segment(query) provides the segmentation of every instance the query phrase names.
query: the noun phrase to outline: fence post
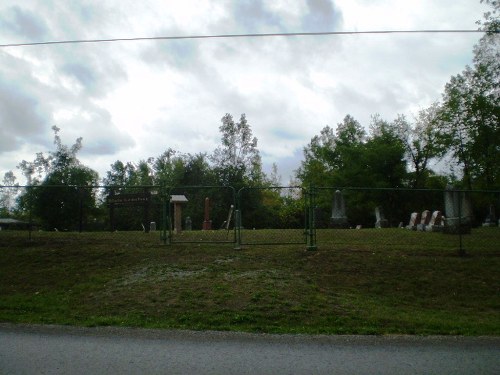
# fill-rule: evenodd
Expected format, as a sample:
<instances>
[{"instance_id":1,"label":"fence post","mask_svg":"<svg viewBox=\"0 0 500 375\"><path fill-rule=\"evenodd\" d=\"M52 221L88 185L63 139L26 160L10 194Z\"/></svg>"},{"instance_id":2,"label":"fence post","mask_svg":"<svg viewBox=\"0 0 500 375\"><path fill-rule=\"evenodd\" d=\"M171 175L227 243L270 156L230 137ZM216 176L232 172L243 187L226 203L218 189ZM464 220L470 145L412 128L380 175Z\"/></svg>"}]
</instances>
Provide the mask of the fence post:
<instances>
[{"instance_id":1,"label":"fence post","mask_svg":"<svg viewBox=\"0 0 500 375\"><path fill-rule=\"evenodd\" d=\"M78 185L77 189L78 193L79 205L79 233L82 233L83 229L83 196L84 192L82 187Z\"/></svg>"},{"instance_id":2,"label":"fence post","mask_svg":"<svg viewBox=\"0 0 500 375\"><path fill-rule=\"evenodd\" d=\"M235 211L234 216L235 214L235 219L234 223L236 232L235 235L236 236L235 241L235 245L234 250L241 250L241 227L242 223L241 208L241 200L240 198L243 188L242 188L236 192L235 193Z\"/></svg>"},{"instance_id":3,"label":"fence post","mask_svg":"<svg viewBox=\"0 0 500 375\"><path fill-rule=\"evenodd\" d=\"M29 204L28 202L29 212L29 239L30 243L32 241L33 221L32 210L33 212L33 200L32 196L33 194L32 185L28 185L27 190L28 188L28 198Z\"/></svg>"},{"instance_id":4,"label":"fence post","mask_svg":"<svg viewBox=\"0 0 500 375\"><path fill-rule=\"evenodd\" d=\"M235 223L234 223L236 231L236 240L234 250L241 250L241 212L238 208L236 211L235 209Z\"/></svg>"},{"instance_id":5,"label":"fence post","mask_svg":"<svg viewBox=\"0 0 500 375\"><path fill-rule=\"evenodd\" d=\"M169 225L169 219L168 217L169 213L167 209L170 203L169 194L167 194L167 188L162 180L160 188L162 200L162 220L160 234L161 232L161 239L164 245L171 245L170 237L167 233L167 229Z\"/></svg>"},{"instance_id":6,"label":"fence post","mask_svg":"<svg viewBox=\"0 0 500 375\"><path fill-rule=\"evenodd\" d=\"M315 201L315 193L314 188L310 185L307 195L308 200L307 217L307 245L306 250L313 251L317 250L316 239L315 215L314 209Z\"/></svg>"},{"instance_id":7,"label":"fence post","mask_svg":"<svg viewBox=\"0 0 500 375\"><path fill-rule=\"evenodd\" d=\"M462 230L463 232L462 223L462 199L465 199L465 192L461 191L458 194L458 211L459 215L458 220L458 225L459 231L458 229L459 237L459 255L461 256L465 256L465 249L464 251L463 247Z\"/></svg>"}]
</instances>

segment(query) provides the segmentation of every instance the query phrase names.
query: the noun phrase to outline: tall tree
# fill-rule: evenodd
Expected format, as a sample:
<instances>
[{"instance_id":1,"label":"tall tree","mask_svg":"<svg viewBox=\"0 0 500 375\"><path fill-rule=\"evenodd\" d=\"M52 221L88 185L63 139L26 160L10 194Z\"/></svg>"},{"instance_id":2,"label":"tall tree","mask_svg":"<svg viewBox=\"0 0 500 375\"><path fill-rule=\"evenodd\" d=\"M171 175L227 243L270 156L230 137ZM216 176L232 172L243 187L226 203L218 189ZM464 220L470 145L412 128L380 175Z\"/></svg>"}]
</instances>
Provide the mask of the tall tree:
<instances>
[{"instance_id":1,"label":"tall tree","mask_svg":"<svg viewBox=\"0 0 500 375\"><path fill-rule=\"evenodd\" d=\"M35 159L31 162L24 160L18 166L31 184L27 192L20 200L25 209L31 208L43 227L50 230L55 228L72 230L76 229L83 221L87 221L93 214L95 207L95 193L92 187L97 184L98 178L97 172L81 164L76 155L82 146L82 138L78 138L74 144L70 147L63 144L59 135L60 128L53 125L55 150L49 152L47 156L42 153L37 153Z\"/></svg>"},{"instance_id":2,"label":"tall tree","mask_svg":"<svg viewBox=\"0 0 500 375\"><path fill-rule=\"evenodd\" d=\"M19 190L19 185L16 181L16 177L12 171L7 171L4 175L2 182L3 186L0 187L0 216L6 217L10 215L14 208L15 204L15 197Z\"/></svg>"},{"instance_id":3,"label":"tall tree","mask_svg":"<svg viewBox=\"0 0 500 375\"><path fill-rule=\"evenodd\" d=\"M420 110L411 123L404 115L399 115L394 122L395 129L399 138L404 146L407 160L410 163L409 184L410 188L425 188L429 176L433 174L430 165L433 160L439 160L446 152L446 148L442 144L439 134L440 130L439 111L439 107L438 103L434 103L429 108Z\"/></svg>"},{"instance_id":4,"label":"tall tree","mask_svg":"<svg viewBox=\"0 0 500 375\"><path fill-rule=\"evenodd\" d=\"M351 116L347 114L341 123L337 124L337 128L335 133L331 127L327 126L322 129L319 135L313 137L310 142L304 149L304 158L298 171L297 176L305 185L310 184L318 186L354 186L361 182L358 179L364 175L358 173L362 167L361 159L362 151L364 145L366 133L360 124Z\"/></svg>"},{"instance_id":5,"label":"tall tree","mask_svg":"<svg viewBox=\"0 0 500 375\"><path fill-rule=\"evenodd\" d=\"M211 158L220 183L224 185L241 185L243 181L253 184L262 182L263 175L260 154L257 147L258 139L252 135L251 128L246 118L245 114L242 114L239 121L235 122L231 114L226 114L221 120L222 124L219 128L221 135L221 145L214 152Z\"/></svg>"},{"instance_id":6,"label":"tall tree","mask_svg":"<svg viewBox=\"0 0 500 375\"><path fill-rule=\"evenodd\" d=\"M500 51L499 19L500 6L498 1L485 1L492 7L491 11L485 14L485 21L481 23L485 34L474 48L473 66L467 66L462 73L452 77L444 89L441 117L443 122L443 135L447 137L447 145L456 161L462 168L464 185L468 188L476 187L491 188L496 188L500 186L499 174L500 170Z\"/></svg>"}]
</instances>

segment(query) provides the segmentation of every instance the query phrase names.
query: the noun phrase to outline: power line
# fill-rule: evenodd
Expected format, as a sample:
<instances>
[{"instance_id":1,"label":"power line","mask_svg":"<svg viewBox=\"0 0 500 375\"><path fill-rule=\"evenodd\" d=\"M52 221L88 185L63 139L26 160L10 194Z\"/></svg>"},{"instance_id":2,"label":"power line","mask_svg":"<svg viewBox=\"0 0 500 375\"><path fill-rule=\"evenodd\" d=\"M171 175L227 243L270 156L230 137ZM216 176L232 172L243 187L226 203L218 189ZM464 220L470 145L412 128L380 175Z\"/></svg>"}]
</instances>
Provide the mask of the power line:
<instances>
[{"instance_id":1,"label":"power line","mask_svg":"<svg viewBox=\"0 0 500 375\"><path fill-rule=\"evenodd\" d=\"M361 31L342 31L320 32L277 33L231 34L207 35L173 36L143 37L123 38L101 39L87 39L73 40L47 41L23 43L18 43L0 44L0 47L12 47L33 46L44 45L67 44L99 43L112 42L146 41L157 40L172 40L195 39L213 39L236 38L271 37L287 37L310 36L346 35L382 34L413 34L436 33L486 33L486 31L480 30L463 29L461 30L383 30ZM493 32L498 34L498 31Z\"/></svg>"}]
</instances>

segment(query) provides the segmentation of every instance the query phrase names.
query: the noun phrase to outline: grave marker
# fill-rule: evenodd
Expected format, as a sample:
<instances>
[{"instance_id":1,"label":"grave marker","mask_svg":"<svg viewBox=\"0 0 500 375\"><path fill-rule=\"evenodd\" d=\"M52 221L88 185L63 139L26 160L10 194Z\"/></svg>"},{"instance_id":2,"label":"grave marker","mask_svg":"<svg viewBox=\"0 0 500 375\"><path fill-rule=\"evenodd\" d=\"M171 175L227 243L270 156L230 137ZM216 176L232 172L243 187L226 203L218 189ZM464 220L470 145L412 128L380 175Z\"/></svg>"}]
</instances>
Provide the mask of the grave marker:
<instances>
[{"instance_id":1,"label":"grave marker","mask_svg":"<svg viewBox=\"0 0 500 375\"><path fill-rule=\"evenodd\" d=\"M334 197L332 207L332 215L330 221L330 226L334 228L348 228L348 220L346 215L346 211L344 198L341 191L337 190L334 194Z\"/></svg>"},{"instance_id":2,"label":"grave marker","mask_svg":"<svg viewBox=\"0 0 500 375\"><path fill-rule=\"evenodd\" d=\"M383 208L380 206L379 206L375 208L375 213L376 219L375 228L386 228L389 226L388 221L385 217L384 215Z\"/></svg>"}]
</instances>

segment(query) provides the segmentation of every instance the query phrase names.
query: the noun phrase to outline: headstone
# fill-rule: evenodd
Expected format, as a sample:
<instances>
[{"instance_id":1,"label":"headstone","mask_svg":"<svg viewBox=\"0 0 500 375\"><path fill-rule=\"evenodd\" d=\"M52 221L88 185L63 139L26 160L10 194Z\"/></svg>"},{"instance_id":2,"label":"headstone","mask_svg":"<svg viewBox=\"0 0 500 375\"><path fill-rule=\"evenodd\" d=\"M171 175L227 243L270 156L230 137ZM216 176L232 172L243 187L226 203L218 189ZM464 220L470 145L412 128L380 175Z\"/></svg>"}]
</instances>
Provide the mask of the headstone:
<instances>
[{"instance_id":1,"label":"headstone","mask_svg":"<svg viewBox=\"0 0 500 375\"><path fill-rule=\"evenodd\" d=\"M445 208L446 219L445 224L444 232L451 234L467 234L471 232L472 216L472 208L470 200L466 192L455 191L451 187L447 187L444 194Z\"/></svg>"},{"instance_id":2,"label":"headstone","mask_svg":"<svg viewBox=\"0 0 500 375\"><path fill-rule=\"evenodd\" d=\"M425 228L426 231L438 232L443 230L443 217L441 211L434 211L432 215L429 223Z\"/></svg>"},{"instance_id":3,"label":"headstone","mask_svg":"<svg viewBox=\"0 0 500 375\"><path fill-rule=\"evenodd\" d=\"M156 222L150 222L150 231L156 231Z\"/></svg>"},{"instance_id":4,"label":"headstone","mask_svg":"<svg viewBox=\"0 0 500 375\"><path fill-rule=\"evenodd\" d=\"M426 227L429 223L431 219L431 212L428 210L424 210L422 213L420 222L421 223L417 224L417 230L424 231L426 230Z\"/></svg>"},{"instance_id":5,"label":"headstone","mask_svg":"<svg viewBox=\"0 0 500 375\"><path fill-rule=\"evenodd\" d=\"M188 231L192 231L192 221L190 216L188 216L187 218L186 216L185 223L185 230Z\"/></svg>"},{"instance_id":6,"label":"headstone","mask_svg":"<svg viewBox=\"0 0 500 375\"><path fill-rule=\"evenodd\" d=\"M334 196L332 208L332 215L330 221L330 226L333 228L348 228L348 220L346 214L345 202L341 190L336 190Z\"/></svg>"},{"instance_id":7,"label":"headstone","mask_svg":"<svg viewBox=\"0 0 500 375\"><path fill-rule=\"evenodd\" d=\"M492 227L496 226L496 221L495 209L494 205L491 204L489 207L489 213L485 220L483 224L483 227Z\"/></svg>"},{"instance_id":8,"label":"headstone","mask_svg":"<svg viewBox=\"0 0 500 375\"><path fill-rule=\"evenodd\" d=\"M406 228L412 230L416 230L417 228L417 224L419 224L421 220L421 214L417 212L413 212L411 215L410 219L409 224Z\"/></svg>"},{"instance_id":9,"label":"headstone","mask_svg":"<svg viewBox=\"0 0 500 375\"><path fill-rule=\"evenodd\" d=\"M376 219L375 228L386 228L390 225L388 225L388 220L384 218L386 217L384 215L383 208L380 206L379 206L375 208L375 213Z\"/></svg>"},{"instance_id":10,"label":"headstone","mask_svg":"<svg viewBox=\"0 0 500 375\"><path fill-rule=\"evenodd\" d=\"M359 230L362 229L362 225L357 225L355 229Z\"/></svg>"},{"instance_id":11,"label":"headstone","mask_svg":"<svg viewBox=\"0 0 500 375\"><path fill-rule=\"evenodd\" d=\"M212 223L210 219L210 202L208 197L205 198L204 215L203 230L211 230L212 228Z\"/></svg>"}]
</instances>

